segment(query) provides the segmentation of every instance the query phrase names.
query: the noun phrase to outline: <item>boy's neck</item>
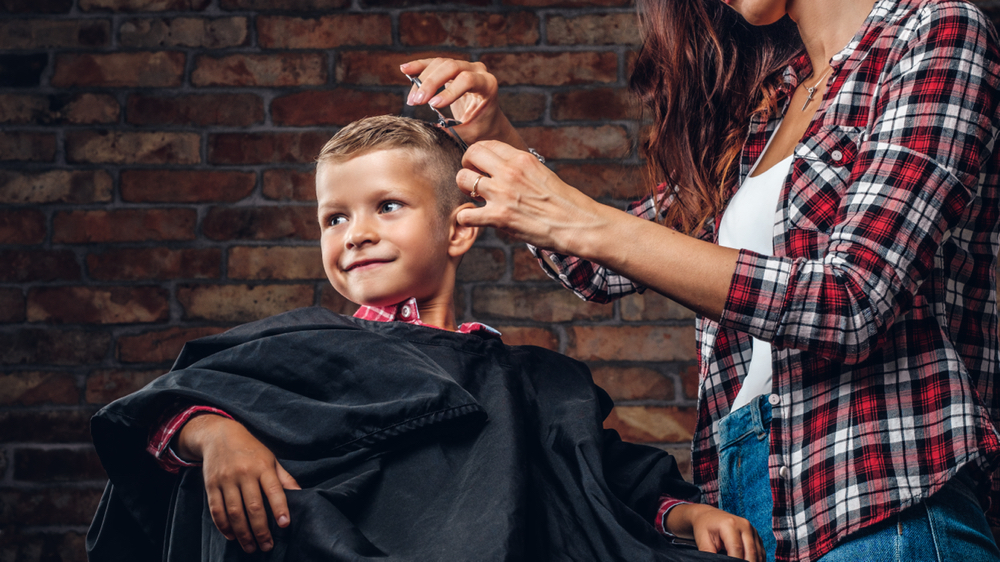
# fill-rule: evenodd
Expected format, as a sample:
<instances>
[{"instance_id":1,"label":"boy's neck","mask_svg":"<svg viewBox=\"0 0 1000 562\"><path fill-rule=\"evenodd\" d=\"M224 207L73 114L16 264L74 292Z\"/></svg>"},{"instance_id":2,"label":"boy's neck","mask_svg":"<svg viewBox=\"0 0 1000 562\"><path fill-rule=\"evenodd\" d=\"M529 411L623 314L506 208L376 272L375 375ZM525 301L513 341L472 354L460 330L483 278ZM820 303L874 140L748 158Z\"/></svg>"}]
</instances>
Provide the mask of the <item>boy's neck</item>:
<instances>
[{"instance_id":1,"label":"boy's neck","mask_svg":"<svg viewBox=\"0 0 1000 562\"><path fill-rule=\"evenodd\" d=\"M425 324L449 331L456 331L456 321L453 296L450 292L446 297L431 298L425 301L418 300L417 305L420 317L420 321Z\"/></svg>"}]
</instances>

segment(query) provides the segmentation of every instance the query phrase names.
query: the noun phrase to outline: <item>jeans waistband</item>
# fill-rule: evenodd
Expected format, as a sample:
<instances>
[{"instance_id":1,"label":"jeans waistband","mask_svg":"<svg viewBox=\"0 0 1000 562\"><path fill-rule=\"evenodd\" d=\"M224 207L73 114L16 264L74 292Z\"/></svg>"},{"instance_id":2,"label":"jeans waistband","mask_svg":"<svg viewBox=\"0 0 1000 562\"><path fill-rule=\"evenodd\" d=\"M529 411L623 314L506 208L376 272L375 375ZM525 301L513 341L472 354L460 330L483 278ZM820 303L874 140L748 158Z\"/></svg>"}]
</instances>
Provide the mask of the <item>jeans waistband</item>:
<instances>
[{"instance_id":1,"label":"jeans waistband","mask_svg":"<svg viewBox=\"0 0 1000 562\"><path fill-rule=\"evenodd\" d=\"M719 449L738 442L751 435L755 435L758 440L762 440L769 435L772 418L772 407L765 394L755 398L748 404L724 417L719 423Z\"/></svg>"}]
</instances>

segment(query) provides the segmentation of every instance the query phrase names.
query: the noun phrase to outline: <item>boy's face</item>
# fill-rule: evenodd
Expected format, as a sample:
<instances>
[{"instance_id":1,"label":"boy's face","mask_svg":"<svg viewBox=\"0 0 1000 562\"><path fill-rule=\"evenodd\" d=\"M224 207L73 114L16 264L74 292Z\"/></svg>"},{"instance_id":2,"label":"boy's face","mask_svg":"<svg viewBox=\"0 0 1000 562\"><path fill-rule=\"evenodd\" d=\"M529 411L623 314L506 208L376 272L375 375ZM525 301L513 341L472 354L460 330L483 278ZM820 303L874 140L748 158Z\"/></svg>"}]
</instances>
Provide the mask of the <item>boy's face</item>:
<instances>
[{"instance_id":1,"label":"boy's face","mask_svg":"<svg viewBox=\"0 0 1000 562\"><path fill-rule=\"evenodd\" d=\"M414 297L420 302L443 297L450 299L454 281L448 277L449 253L449 223L439 214L434 184L422 160L407 150L391 149L370 152L341 163L325 163L318 167L316 181L322 253L325 272L335 289L349 300L362 305L387 306Z\"/></svg>"}]
</instances>

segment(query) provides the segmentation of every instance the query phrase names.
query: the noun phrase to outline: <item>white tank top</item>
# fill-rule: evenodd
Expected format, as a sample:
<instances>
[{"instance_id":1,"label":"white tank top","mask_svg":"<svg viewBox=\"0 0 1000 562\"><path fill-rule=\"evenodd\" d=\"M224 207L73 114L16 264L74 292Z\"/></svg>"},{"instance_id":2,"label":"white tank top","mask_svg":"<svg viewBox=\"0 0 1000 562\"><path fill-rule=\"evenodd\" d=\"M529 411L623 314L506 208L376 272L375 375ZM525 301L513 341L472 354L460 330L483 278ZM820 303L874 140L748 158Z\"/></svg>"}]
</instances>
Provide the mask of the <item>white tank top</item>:
<instances>
[{"instance_id":1,"label":"white tank top","mask_svg":"<svg viewBox=\"0 0 1000 562\"><path fill-rule=\"evenodd\" d=\"M791 167L793 156L789 156L758 176L746 178L729 203L720 222L719 245L736 249L745 249L768 256L773 255L773 240L777 207L782 187ZM734 411L743 406L759 395L771 393L772 383L771 344L753 338L752 358L741 388L730 410Z\"/></svg>"}]
</instances>

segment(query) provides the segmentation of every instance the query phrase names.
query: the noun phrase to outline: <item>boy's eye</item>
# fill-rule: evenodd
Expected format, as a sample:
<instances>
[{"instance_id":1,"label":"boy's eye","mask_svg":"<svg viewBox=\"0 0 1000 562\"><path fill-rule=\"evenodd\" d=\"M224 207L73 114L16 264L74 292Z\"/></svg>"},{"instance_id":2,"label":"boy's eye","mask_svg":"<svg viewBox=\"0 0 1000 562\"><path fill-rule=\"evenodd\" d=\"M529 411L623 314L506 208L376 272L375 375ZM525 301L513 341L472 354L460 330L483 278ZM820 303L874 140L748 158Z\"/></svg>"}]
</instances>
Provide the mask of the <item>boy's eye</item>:
<instances>
[{"instance_id":1,"label":"boy's eye","mask_svg":"<svg viewBox=\"0 0 1000 562\"><path fill-rule=\"evenodd\" d=\"M401 203L394 201L388 201L381 204L379 211L381 213L388 213L393 212L400 209L403 205Z\"/></svg>"},{"instance_id":2,"label":"boy's eye","mask_svg":"<svg viewBox=\"0 0 1000 562\"><path fill-rule=\"evenodd\" d=\"M348 219L343 215L332 215L328 220L328 224L331 226L336 226L345 223Z\"/></svg>"}]
</instances>

